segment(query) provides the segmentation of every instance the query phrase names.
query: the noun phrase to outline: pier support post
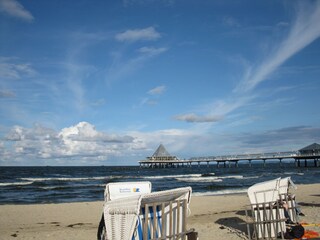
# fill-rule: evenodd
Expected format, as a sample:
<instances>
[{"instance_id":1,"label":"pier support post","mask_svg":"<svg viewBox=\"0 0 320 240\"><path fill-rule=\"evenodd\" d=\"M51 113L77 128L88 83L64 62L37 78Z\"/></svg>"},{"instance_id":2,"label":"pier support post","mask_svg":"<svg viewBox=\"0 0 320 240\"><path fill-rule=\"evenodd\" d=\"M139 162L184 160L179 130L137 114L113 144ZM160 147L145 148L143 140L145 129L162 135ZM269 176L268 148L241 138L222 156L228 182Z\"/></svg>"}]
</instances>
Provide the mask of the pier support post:
<instances>
[{"instance_id":1,"label":"pier support post","mask_svg":"<svg viewBox=\"0 0 320 240\"><path fill-rule=\"evenodd\" d=\"M238 168L238 161L236 161L235 164L236 168Z\"/></svg>"},{"instance_id":2,"label":"pier support post","mask_svg":"<svg viewBox=\"0 0 320 240\"><path fill-rule=\"evenodd\" d=\"M263 167L266 167L266 159L263 159Z\"/></svg>"},{"instance_id":3,"label":"pier support post","mask_svg":"<svg viewBox=\"0 0 320 240\"><path fill-rule=\"evenodd\" d=\"M207 161L207 167L209 167L209 161Z\"/></svg>"},{"instance_id":4,"label":"pier support post","mask_svg":"<svg viewBox=\"0 0 320 240\"><path fill-rule=\"evenodd\" d=\"M252 166L251 161L250 159L249 161L249 167L251 167Z\"/></svg>"},{"instance_id":5,"label":"pier support post","mask_svg":"<svg viewBox=\"0 0 320 240\"><path fill-rule=\"evenodd\" d=\"M279 162L280 160L279 165L281 168L282 166L282 159L280 157Z\"/></svg>"}]
</instances>

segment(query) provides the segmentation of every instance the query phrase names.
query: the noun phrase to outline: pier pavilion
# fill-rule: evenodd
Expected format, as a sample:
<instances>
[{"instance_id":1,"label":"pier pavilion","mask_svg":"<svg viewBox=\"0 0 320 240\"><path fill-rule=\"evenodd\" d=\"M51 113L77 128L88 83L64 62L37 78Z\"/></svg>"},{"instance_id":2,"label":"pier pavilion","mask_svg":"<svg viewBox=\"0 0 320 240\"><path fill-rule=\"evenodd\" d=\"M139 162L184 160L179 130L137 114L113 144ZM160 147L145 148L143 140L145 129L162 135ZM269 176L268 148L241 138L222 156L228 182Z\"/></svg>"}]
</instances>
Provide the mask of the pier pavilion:
<instances>
[{"instance_id":1,"label":"pier pavilion","mask_svg":"<svg viewBox=\"0 0 320 240\"><path fill-rule=\"evenodd\" d=\"M247 161L251 167L252 162L263 161L263 165L265 166L267 161L273 161L278 160L280 165L282 164L282 160L286 159L294 161L295 165L298 167L309 167L313 166L316 167L320 167L320 144L314 143L296 151L252 154L228 155L220 156L198 157L194 157L187 160L181 160L175 156L170 155L161 143L158 148L153 155L145 160L139 161L140 168L141 167L162 168L171 167L187 166L190 167L194 164L196 164L200 167L204 163L206 163L207 167L214 164L219 168L222 164L223 167L229 167L233 166L238 167L239 161Z\"/></svg>"},{"instance_id":2,"label":"pier pavilion","mask_svg":"<svg viewBox=\"0 0 320 240\"><path fill-rule=\"evenodd\" d=\"M320 166L320 144L314 143L312 144L307 146L303 148L298 151L299 152L298 156L295 157L296 165L300 167L302 165L304 165L306 167L307 167L308 163L309 162L313 160L314 162L314 166L316 167ZM300 163L304 161L304 164L303 164Z\"/></svg>"},{"instance_id":3,"label":"pier pavilion","mask_svg":"<svg viewBox=\"0 0 320 240\"><path fill-rule=\"evenodd\" d=\"M148 159L141 161L139 161L140 167L162 168L171 167L177 167L181 165L183 166L184 164L188 162L189 161L181 160L178 157L170 155L169 153L161 143L159 146L152 156L146 158Z\"/></svg>"}]
</instances>

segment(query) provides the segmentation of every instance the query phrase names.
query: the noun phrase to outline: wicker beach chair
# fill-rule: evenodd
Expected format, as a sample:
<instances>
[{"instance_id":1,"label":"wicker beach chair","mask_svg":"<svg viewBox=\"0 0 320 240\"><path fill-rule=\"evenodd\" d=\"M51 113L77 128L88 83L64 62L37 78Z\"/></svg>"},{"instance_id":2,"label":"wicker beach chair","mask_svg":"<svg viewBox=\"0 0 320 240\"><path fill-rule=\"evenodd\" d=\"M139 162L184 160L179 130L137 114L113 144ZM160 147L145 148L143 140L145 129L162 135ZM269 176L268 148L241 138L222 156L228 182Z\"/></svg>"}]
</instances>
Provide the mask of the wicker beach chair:
<instances>
[{"instance_id":1,"label":"wicker beach chair","mask_svg":"<svg viewBox=\"0 0 320 240\"><path fill-rule=\"evenodd\" d=\"M148 181L144 181L142 182L122 182L110 183L106 185L104 193L104 204L105 204L110 201L116 201L117 199L121 199L133 196L139 196L142 194L151 193L152 184ZM105 240L106 238L106 228L105 224L104 213L102 213L102 216L99 225L97 235L97 239L100 240Z\"/></svg>"},{"instance_id":2,"label":"wicker beach chair","mask_svg":"<svg viewBox=\"0 0 320 240\"><path fill-rule=\"evenodd\" d=\"M123 193L123 188L128 187L125 182L116 186L108 185L105 192L105 202L103 212L104 222L99 224L102 225L105 231L98 233L98 240L121 240L134 240L169 239L196 239L196 234L193 229L189 230L186 229L187 223L186 218L191 195L191 188L189 187L150 193L146 193L152 188L145 188L140 194L132 191L132 195L127 188L126 193ZM134 187L134 182L129 184ZM120 186L122 190L117 190Z\"/></svg>"}]
</instances>

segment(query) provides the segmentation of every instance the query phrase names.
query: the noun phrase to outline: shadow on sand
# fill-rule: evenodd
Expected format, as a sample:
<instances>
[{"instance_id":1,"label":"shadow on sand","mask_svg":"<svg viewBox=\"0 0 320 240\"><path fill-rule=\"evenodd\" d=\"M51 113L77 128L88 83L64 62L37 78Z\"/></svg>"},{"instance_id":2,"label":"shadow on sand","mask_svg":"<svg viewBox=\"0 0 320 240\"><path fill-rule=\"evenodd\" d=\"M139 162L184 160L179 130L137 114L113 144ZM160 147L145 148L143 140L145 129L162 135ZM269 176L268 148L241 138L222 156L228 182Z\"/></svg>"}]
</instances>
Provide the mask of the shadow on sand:
<instances>
[{"instance_id":1,"label":"shadow on sand","mask_svg":"<svg viewBox=\"0 0 320 240\"><path fill-rule=\"evenodd\" d=\"M247 224L245 220L241 218L236 216L237 217L222 218L218 219L215 223L219 224L220 226L221 224L220 229L227 229L231 232L235 234L244 239L248 239L248 233ZM236 214L240 216L246 216L245 211L243 210L239 211L237 211Z\"/></svg>"}]
</instances>

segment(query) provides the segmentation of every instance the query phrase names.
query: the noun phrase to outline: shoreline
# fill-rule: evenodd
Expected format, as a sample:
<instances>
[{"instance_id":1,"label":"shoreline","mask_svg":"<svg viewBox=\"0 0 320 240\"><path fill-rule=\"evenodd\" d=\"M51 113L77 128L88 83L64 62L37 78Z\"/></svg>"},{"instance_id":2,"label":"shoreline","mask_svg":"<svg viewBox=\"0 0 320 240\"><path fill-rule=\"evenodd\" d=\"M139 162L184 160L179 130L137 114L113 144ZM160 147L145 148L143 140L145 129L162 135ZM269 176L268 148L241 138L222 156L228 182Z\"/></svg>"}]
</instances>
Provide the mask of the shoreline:
<instances>
[{"instance_id":1,"label":"shoreline","mask_svg":"<svg viewBox=\"0 0 320 240\"><path fill-rule=\"evenodd\" d=\"M50 240L59 239L75 239L79 240L96 239L96 235L102 212L103 201L97 201L95 202L52 203L46 204L12 204L0 205L1 218L0 221L0 238L5 240L8 239L46 239ZM188 224L188 228L194 228L199 234L199 239L203 240L220 239L244 239L246 232L246 217L244 213L244 209L246 205L250 204L246 193L237 193L233 194L208 196L192 196L190 205L191 215L187 218ZM300 220L310 223L319 223L320 209L320 184L308 184L304 185L297 185L298 189L294 191L296 195L297 201L300 205L302 211L307 215ZM320 232L320 227L316 226L312 230Z\"/></svg>"}]
</instances>

